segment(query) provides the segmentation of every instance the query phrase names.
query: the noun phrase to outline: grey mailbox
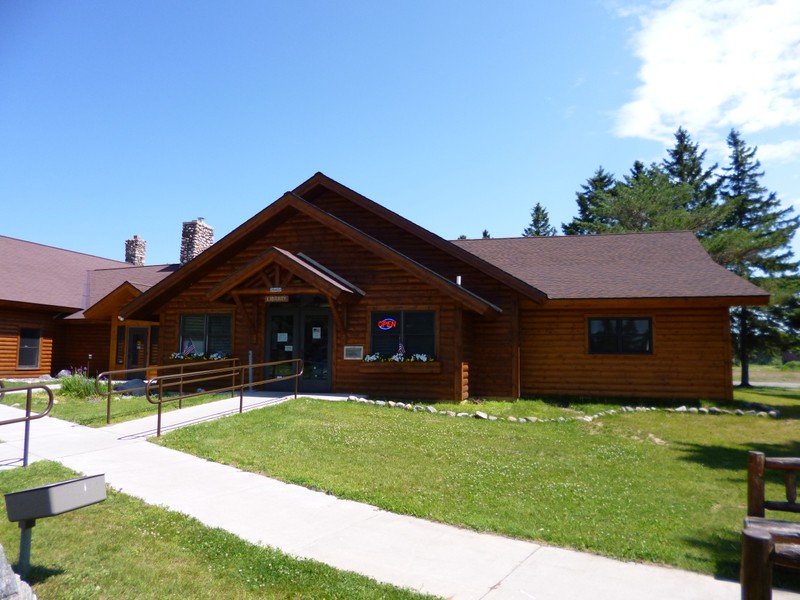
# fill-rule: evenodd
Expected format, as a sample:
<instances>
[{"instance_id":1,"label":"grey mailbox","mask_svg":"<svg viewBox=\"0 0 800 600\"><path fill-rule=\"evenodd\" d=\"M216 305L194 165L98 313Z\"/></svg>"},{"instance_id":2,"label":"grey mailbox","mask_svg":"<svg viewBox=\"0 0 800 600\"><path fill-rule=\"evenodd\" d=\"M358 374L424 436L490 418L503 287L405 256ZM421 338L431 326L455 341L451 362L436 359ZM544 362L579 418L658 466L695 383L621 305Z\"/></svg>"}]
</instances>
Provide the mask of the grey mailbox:
<instances>
[{"instance_id":1,"label":"grey mailbox","mask_svg":"<svg viewBox=\"0 0 800 600\"><path fill-rule=\"evenodd\" d=\"M106 500L106 490L104 473L65 481L12 493L5 495L6 506L9 521L18 522L21 530L20 550L18 567L21 575L25 575L29 567L30 556L31 529L35 524L36 519L54 516Z\"/></svg>"}]
</instances>

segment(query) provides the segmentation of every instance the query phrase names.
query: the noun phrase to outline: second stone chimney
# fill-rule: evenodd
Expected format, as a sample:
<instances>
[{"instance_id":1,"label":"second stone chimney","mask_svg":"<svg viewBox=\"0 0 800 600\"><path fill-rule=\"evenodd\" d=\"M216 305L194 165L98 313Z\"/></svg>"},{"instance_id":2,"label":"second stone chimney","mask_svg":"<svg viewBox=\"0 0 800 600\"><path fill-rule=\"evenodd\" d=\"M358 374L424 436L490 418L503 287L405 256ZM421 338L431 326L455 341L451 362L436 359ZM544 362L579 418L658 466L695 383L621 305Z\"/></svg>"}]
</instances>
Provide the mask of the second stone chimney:
<instances>
[{"instance_id":1,"label":"second stone chimney","mask_svg":"<svg viewBox=\"0 0 800 600\"><path fill-rule=\"evenodd\" d=\"M180 263L185 264L194 258L209 247L214 243L213 234L213 227L205 223L202 216L195 220L183 223L180 257Z\"/></svg>"},{"instance_id":2,"label":"second stone chimney","mask_svg":"<svg viewBox=\"0 0 800 600\"><path fill-rule=\"evenodd\" d=\"M146 241L138 237L138 235L134 235L133 238L125 241L125 262L137 266L143 266L145 261Z\"/></svg>"}]
</instances>

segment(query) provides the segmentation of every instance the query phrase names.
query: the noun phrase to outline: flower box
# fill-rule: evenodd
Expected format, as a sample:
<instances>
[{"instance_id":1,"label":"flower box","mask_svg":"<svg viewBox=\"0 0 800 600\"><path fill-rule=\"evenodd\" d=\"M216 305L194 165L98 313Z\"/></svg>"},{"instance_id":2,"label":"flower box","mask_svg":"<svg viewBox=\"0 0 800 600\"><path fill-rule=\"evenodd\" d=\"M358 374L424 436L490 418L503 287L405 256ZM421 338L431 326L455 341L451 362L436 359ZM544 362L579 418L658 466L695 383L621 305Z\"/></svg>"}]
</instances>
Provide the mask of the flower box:
<instances>
[{"instance_id":1,"label":"flower box","mask_svg":"<svg viewBox=\"0 0 800 600\"><path fill-rule=\"evenodd\" d=\"M441 373L441 362L419 362L405 361L401 362L389 361L376 361L374 362L363 362L359 368L359 373L407 373L412 374Z\"/></svg>"}]
</instances>

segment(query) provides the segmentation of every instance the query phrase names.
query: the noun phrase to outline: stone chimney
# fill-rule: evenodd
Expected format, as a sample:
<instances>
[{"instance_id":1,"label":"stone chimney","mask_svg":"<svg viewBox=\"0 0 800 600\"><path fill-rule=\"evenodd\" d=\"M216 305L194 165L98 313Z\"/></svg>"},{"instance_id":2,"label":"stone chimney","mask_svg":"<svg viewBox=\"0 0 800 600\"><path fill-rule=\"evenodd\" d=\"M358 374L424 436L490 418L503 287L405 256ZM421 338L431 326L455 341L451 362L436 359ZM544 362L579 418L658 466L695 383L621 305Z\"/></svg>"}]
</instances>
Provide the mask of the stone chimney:
<instances>
[{"instance_id":1,"label":"stone chimney","mask_svg":"<svg viewBox=\"0 0 800 600\"><path fill-rule=\"evenodd\" d=\"M146 241L138 237L138 235L134 235L132 239L125 240L125 262L137 266L143 266L145 261L146 245Z\"/></svg>"},{"instance_id":2,"label":"stone chimney","mask_svg":"<svg viewBox=\"0 0 800 600\"><path fill-rule=\"evenodd\" d=\"M200 254L214 243L213 234L213 227L205 223L203 217L199 217L198 219L183 223L180 257L180 263L185 264Z\"/></svg>"}]
</instances>

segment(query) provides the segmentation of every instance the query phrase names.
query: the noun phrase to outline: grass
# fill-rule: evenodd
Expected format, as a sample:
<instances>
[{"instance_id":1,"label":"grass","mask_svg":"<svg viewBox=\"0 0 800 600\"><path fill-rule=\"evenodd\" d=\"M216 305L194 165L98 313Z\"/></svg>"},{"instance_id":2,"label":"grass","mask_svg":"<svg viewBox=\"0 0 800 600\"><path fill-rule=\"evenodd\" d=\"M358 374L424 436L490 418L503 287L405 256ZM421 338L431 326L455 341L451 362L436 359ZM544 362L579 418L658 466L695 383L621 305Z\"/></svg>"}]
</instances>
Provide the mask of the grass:
<instances>
[{"instance_id":1,"label":"grass","mask_svg":"<svg viewBox=\"0 0 800 600\"><path fill-rule=\"evenodd\" d=\"M54 389L55 403L50 414L55 417L91 427L101 427L106 425L107 404L106 399L95 396L84 398L64 394ZM116 423L156 414L158 406L151 403L143 396L124 396L112 395L111 422ZM186 399L182 402L184 407L205 403L230 397L230 394L214 394L210 393ZM24 393L14 394L0 394L0 403L11 406L25 407L26 397ZM46 408L48 400L46 393L35 391L32 395L32 412L42 412ZM164 403L162 410L166 412L178 409L177 401Z\"/></svg>"},{"instance_id":2,"label":"grass","mask_svg":"<svg viewBox=\"0 0 800 600\"><path fill-rule=\"evenodd\" d=\"M762 365L750 365L749 372L750 380L754 382L775 382L796 384L800 385L800 370L797 362L791 362L782 366ZM733 380L735 385L739 383L741 375L741 368L734 366L733 371Z\"/></svg>"},{"instance_id":3,"label":"grass","mask_svg":"<svg viewBox=\"0 0 800 600\"><path fill-rule=\"evenodd\" d=\"M800 455L797 417L800 392L764 390L736 394L739 402L756 401L778 406L790 418L774 419L658 412L616 414L588 423L578 421L518 424L447 417L353 403L332 403L303 399L172 432L155 442L216 461L380 507L390 511L629 560L659 563L733 579L738 577L741 523L746 510L746 453L755 448L776 455ZM615 405L603 402L558 406L535 400L503 404L484 403L486 412L551 418Z\"/></svg>"},{"instance_id":4,"label":"grass","mask_svg":"<svg viewBox=\"0 0 800 600\"><path fill-rule=\"evenodd\" d=\"M336 570L320 563L297 560L273 549L256 546L222 530L209 528L184 515L148 505L127 495L109 490L107 500L99 504L37 522L32 531L31 570L28 578L40 600L59 599L208 599L227 598L240 600L259 599L373 599L402 600L428 597L376 582L360 575ZM0 472L0 492L5 493L72 478L75 474L55 463L36 463L28 468ZM10 560L16 559L19 543L19 529L15 523L8 523L4 513L0 519L0 539Z\"/></svg>"}]
</instances>

